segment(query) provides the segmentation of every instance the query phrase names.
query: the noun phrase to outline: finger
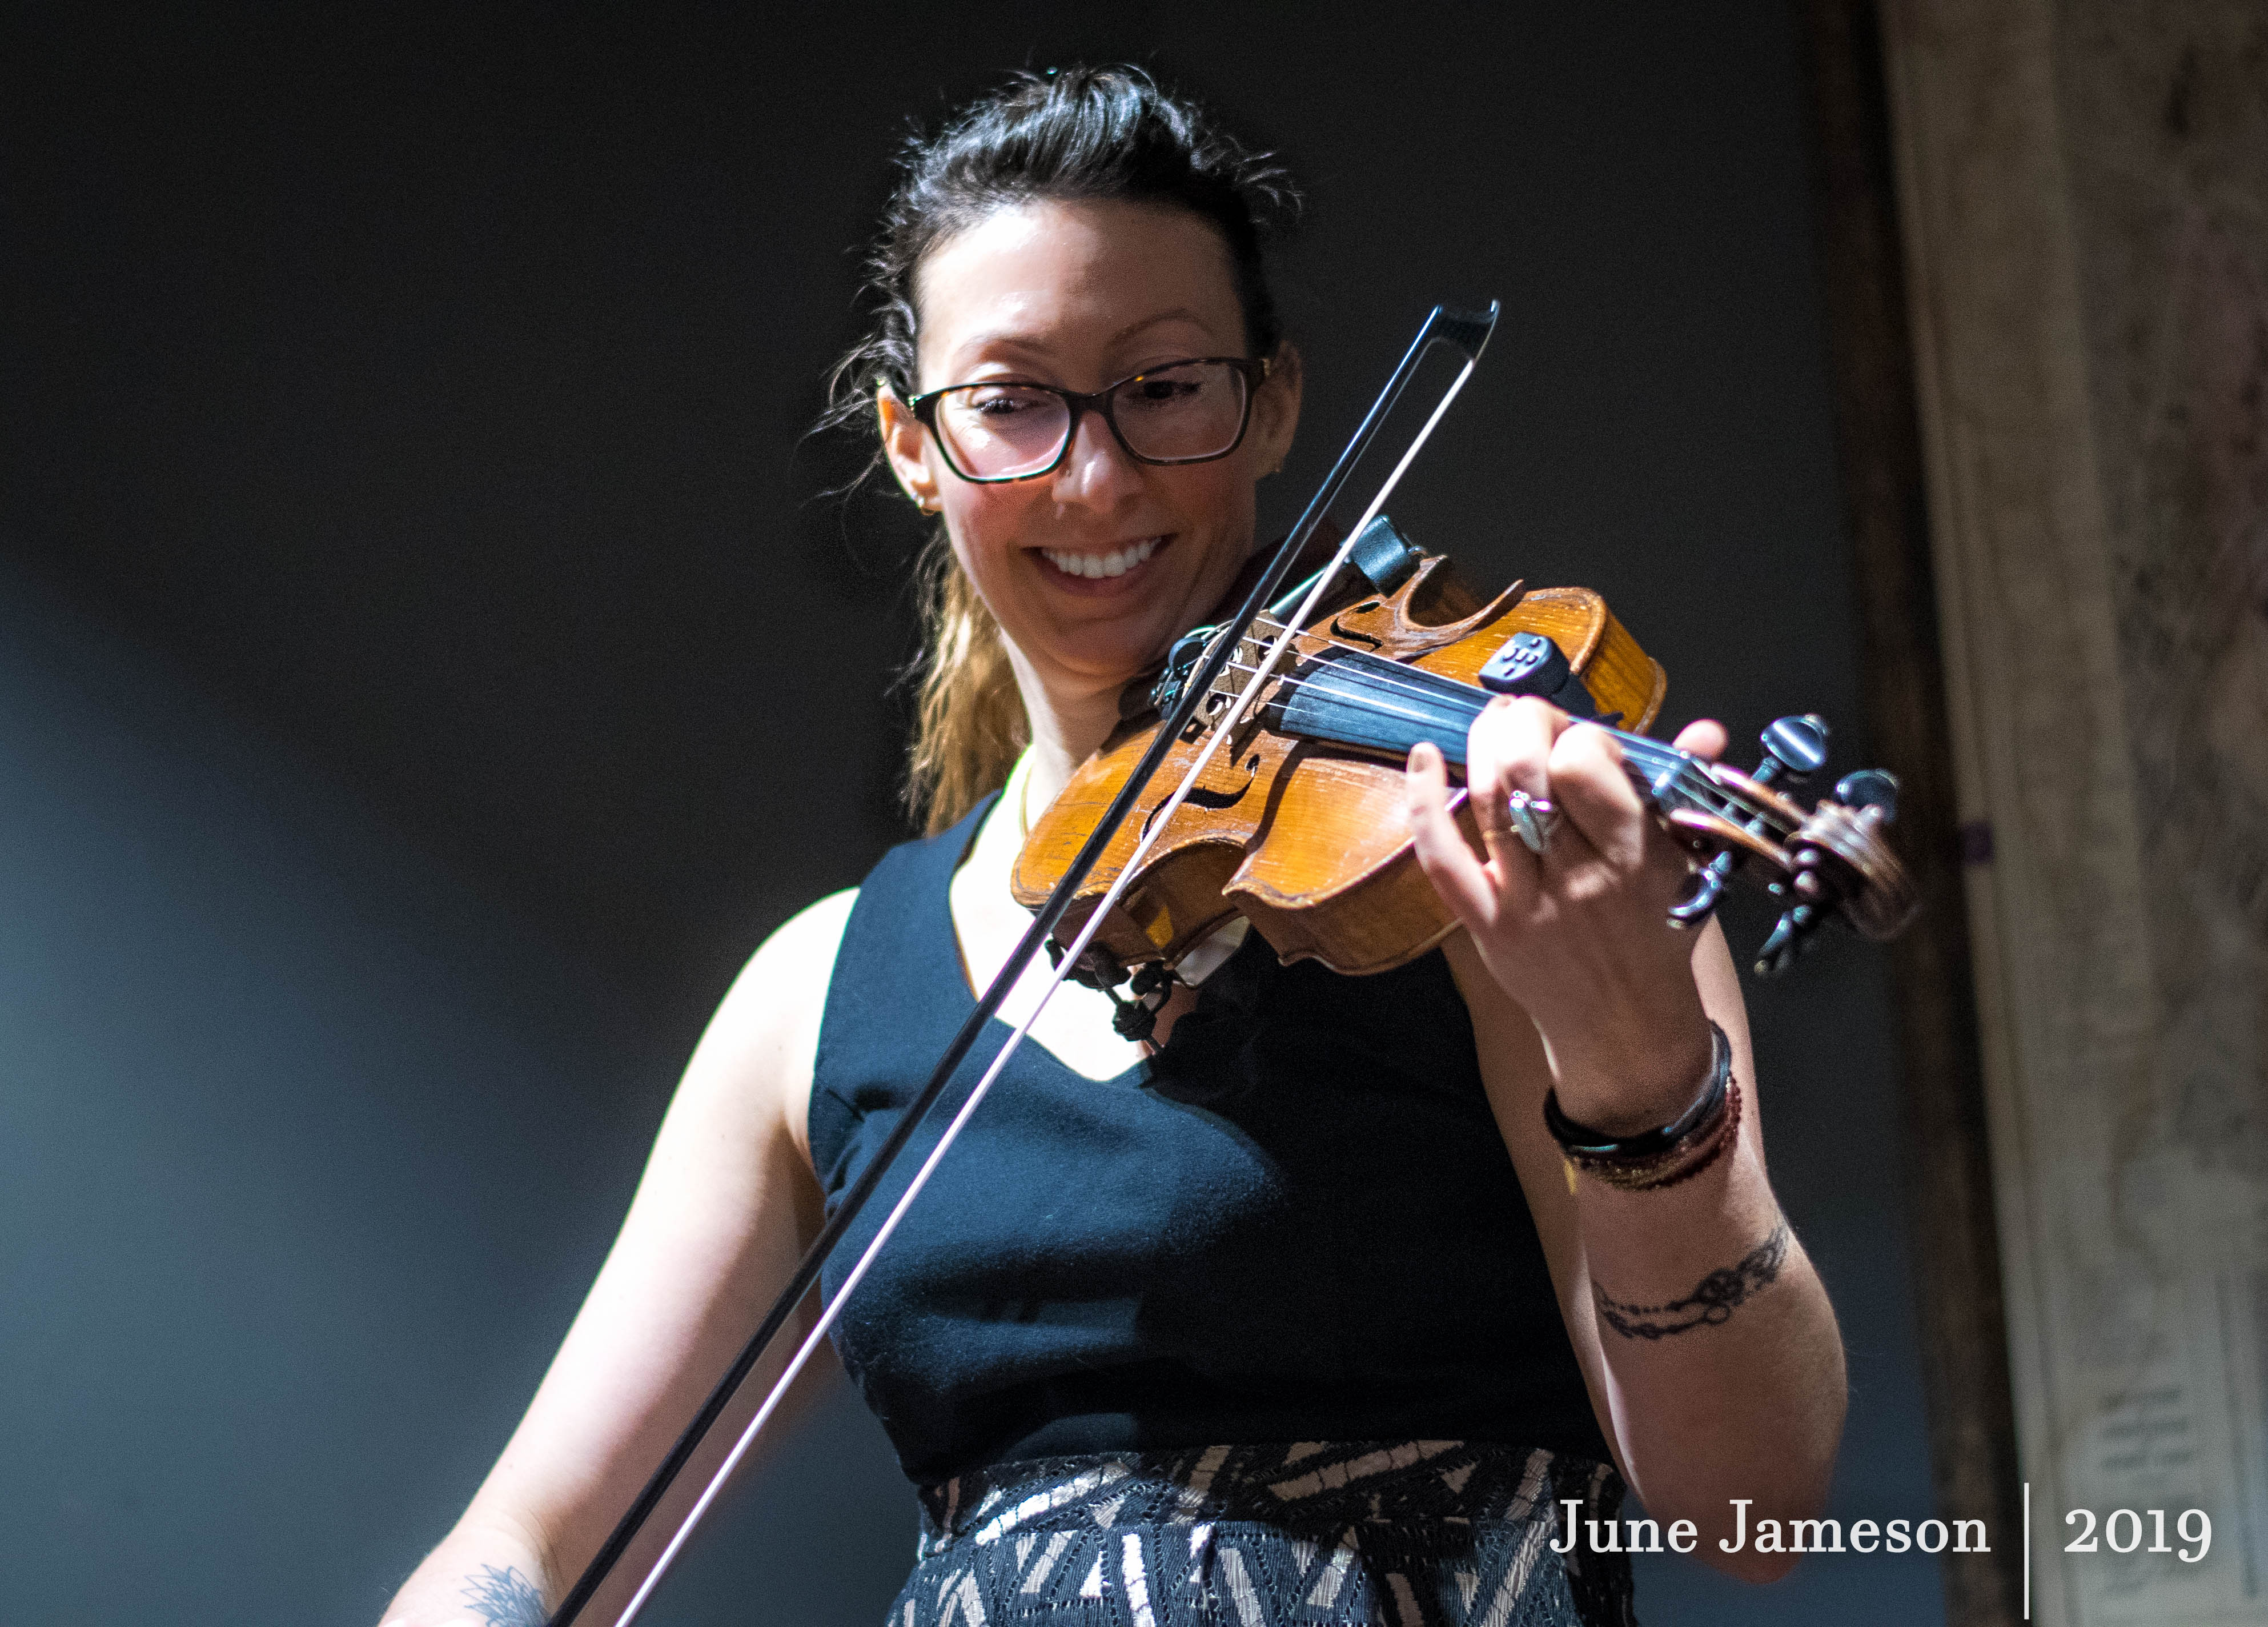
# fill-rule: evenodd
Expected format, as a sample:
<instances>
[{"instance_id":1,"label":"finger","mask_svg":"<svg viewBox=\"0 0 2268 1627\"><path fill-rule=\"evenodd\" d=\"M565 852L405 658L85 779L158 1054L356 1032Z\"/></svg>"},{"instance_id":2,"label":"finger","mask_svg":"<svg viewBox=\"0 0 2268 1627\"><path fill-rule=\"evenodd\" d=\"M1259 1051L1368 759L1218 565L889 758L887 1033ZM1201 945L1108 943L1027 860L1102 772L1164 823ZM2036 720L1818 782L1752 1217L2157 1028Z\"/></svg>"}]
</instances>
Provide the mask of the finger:
<instances>
[{"instance_id":1,"label":"finger","mask_svg":"<svg viewBox=\"0 0 2268 1627\"><path fill-rule=\"evenodd\" d=\"M1673 743L1676 748L1711 761L1720 757L1727 744L1727 734L1723 725L1713 719L1700 719L1687 725L1677 735Z\"/></svg>"},{"instance_id":2,"label":"finger","mask_svg":"<svg viewBox=\"0 0 2268 1627\"><path fill-rule=\"evenodd\" d=\"M1493 922L1498 901L1492 879L1467 843L1448 808L1446 762L1439 747L1423 741L1411 750L1405 774L1407 814L1418 862L1448 908L1469 929L1477 930Z\"/></svg>"},{"instance_id":3,"label":"finger","mask_svg":"<svg viewBox=\"0 0 2268 1627\"><path fill-rule=\"evenodd\" d=\"M1467 744L1467 785L1495 885L1524 899L1532 895L1539 879L1538 858L1515 832L1507 799L1516 791L1543 797L1550 733L1550 708L1540 703L1498 696L1485 706L1469 728Z\"/></svg>"},{"instance_id":4,"label":"finger","mask_svg":"<svg viewBox=\"0 0 2268 1627\"><path fill-rule=\"evenodd\" d=\"M1555 739L1568 725L1567 716L1539 699L1498 696L1484 708L1468 731L1467 784L1477 797L1484 789L1498 800L1516 788L1537 796L1548 794L1548 759Z\"/></svg>"},{"instance_id":5,"label":"finger","mask_svg":"<svg viewBox=\"0 0 2268 1627\"><path fill-rule=\"evenodd\" d=\"M1484 725L1504 701L1490 701L1465 733L1465 797L1469 798L1474 823L1481 827L1481 840L1488 843L1513 828L1504 808L1504 764L1489 745L1493 734Z\"/></svg>"},{"instance_id":6,"label":"finger","mask_svg":"<svg viewBox=\"0 0 2268 1627\"><path fill-rule=\"evenodd\" d=\"M1524 894L1535 884L1542 856L1531 852L1513 828L1507 800L1515 791L1549 799L1549 762L1554 739L1567 726L1566 715L1538 699L1498 697L1482 710L1469 730L1467 781L1484 838L1501 884L1514 894Z\"/></svg>"},{"instance_id":7,"label":"finger","mask_svg":"<svg viewBox=\"0 0 2268 1627\"><path fill-rule=\"evenodd\" d=\"M1551 766L1554 796L1562 801L1569 826L1617 872L1639 878L1643 894L1665 908L1681 893L1691 866L1686 850L1664 829L1649 800L1630 777L1619 743L1605 729L1577 727L1564 733L1555 748Z\"/></svg>"},{"instance_id":8,"label":"finger","mask_svg":"<svg viewBox=\"0 0 2268 1627\"><path fill-rule=\"evenodd\" d=\"M1553 746L1548 765L1550 794L1571 828L1618 869L1637 869L1646 860L1646 837L1653 824L1645 804L1623 766L1622 752L1611 735L1599 727L1574 726L1561 733Z\"/></svg>"}]
</instances>

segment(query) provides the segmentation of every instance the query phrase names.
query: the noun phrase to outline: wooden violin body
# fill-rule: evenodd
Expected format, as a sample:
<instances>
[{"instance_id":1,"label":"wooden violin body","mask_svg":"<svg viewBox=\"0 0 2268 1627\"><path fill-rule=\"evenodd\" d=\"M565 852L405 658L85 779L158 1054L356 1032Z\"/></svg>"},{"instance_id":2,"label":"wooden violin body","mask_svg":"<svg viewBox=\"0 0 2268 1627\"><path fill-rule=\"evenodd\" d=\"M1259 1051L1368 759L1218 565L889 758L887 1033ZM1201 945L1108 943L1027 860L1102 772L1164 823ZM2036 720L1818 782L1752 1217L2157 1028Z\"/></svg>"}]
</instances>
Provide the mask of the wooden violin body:
<instances>
[{"instance_id":1,"label":"wooden violin body","mask_svg":"<svg viewBox=\"0 0 2268 1627\"><path fill-rule=\"evenodd\" d=\"M1246 719L1170 821L1091 944L1081 976L1110 984L1145 961L1173 964L1236 913L1246 917L1285 961L1313 958L1344 974L1376 973L1409 961L1447 936L1454 922L1415 861L1404 814L1403 756L1349 747L1270 728L1264 714ZM1602 712L1619 712L1641 729L1654 719L1666 691L1666 676L1591 591L1574 587L1530 591L1518 585L1482 604L1440 556L1428 556L1394 593L1366 595L1314 624L1335 644L1467 684L1515 632L1543 632L1561 649ZM1153 714L1123 725L1033 824L1012 876L1013 893L1028 908L1042 903L1159 726ZM1150 791L1085 882L1062 930L1067 939L1085 922L1202 747L1211 723L1249 671L1270 628L1263 623L1247 641L1248 654L1232 664L1218 695L1167 758ZM1453 805L1469 841L1478 839L1459 786Z\"/></svg>"},{"instance_id":2,"label":"wooden violin body","mask_svg":"<svg viewBox=\"0 0 2268 1627\"><path fill-rule=\"evenodd\" d=\"M1881 833L1895 815L1896 781L1874 769L1847 775L1808 811L1783 790L1825 765L1827 725L1812 715L1780 718L1764 733L1764 760L1749 774L1646 738L1666 693L1666 676L1589 589L1513 587L1483 604L1442 557L1421 555L1381 519L1370 564L1357 561L1375 587L1344 594L1309 622L1180 805L1167 808L1283 626L1263 615L1227 661L1133 812L1075 894L1058 937L1074 938L1156 824L1163 823L1072 973L1094 987L1115 988L1137 967L1172 968L1234 916L1242 915L1285 961L1311 958L1349 975L1387 971L1426 951L1454 930L1454 919L1417 864L1406 822L1403 766L1413 744L1428 740L1461 769L1468 726L1496 693L1540 694L1572 713L1609 726L1632 782L1695 864L1694 881L1670 917L1684 927L1705 921L1736 871L1757 871L1786 907L1756 963L1761 974L1783 971L1823 920L1836 917L1870 939L1892 937L1915 912L1918 891ZM1011 880L1019 902L1041 906L1154 739L1160 718L1216 633L1202 628L1180 642L1156 684L1130 688L1126 719L1030 829ZM1468 841L1481 848L1463 787L1453 787L1451 808Z\"/></svg>"}]
</instances>

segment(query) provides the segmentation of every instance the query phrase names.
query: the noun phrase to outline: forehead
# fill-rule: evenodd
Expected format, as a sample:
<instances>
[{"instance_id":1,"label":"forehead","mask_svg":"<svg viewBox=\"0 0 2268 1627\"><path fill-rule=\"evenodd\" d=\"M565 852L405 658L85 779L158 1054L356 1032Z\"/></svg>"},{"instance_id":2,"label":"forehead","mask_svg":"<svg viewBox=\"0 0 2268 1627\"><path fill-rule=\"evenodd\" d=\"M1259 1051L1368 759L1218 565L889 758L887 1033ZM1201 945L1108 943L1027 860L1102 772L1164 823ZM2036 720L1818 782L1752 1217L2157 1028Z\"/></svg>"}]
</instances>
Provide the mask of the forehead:
<instances>
[{"instance_id":1,"label":"forehead","mask_svg":"<svg viewBox=\"0 0 2268 1627\"><path fill-rule=\"evenodd\" d=\"M922 261L916 283L918 361L924 387L964 377L983 367L1038 366L1064 376L1052 381L1093 387L1108 382L1125 368L1173 354L1241 354L1246 338L1227 246L1214 226L1184 210L1117 202L1046 202L1003 208L938 243Z\"/></svg>"}]
</instances>

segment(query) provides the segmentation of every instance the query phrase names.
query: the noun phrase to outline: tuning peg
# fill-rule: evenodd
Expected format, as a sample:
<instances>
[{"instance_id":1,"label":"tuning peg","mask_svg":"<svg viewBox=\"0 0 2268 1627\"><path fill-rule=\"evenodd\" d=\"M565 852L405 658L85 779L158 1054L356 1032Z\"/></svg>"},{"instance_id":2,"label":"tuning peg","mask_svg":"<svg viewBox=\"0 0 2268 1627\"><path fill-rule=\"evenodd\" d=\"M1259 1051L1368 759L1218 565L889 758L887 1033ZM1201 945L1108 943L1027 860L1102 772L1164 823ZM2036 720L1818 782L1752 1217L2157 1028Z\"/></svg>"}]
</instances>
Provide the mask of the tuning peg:
<instances>
[{"instance_id":1,"label":"tuning peg","mask_svg":"<svg viewBox=\"0 0 2268 1627\"><path fill-rule=\"evenodd\" d=\"M1793 962L1800 951L1808 946L1809 936L1822 918L1818 909L1808 903L1800 903L1783 913L1764 944L1760 948L1753 968L1759 977L1775 977L1786 970Z\"/></svg>"},{"instance_id":2,"label":"tuning peg","mask_svg":"<svg viewBox=\"0 0 2268 1627\"><path fill-rule=\"evenodd\" d=\"M1829 725L1816 713L1779 718L1769 725L1759 738L1766 756L1750 777L1761 784L1783 777L1800 783L1824 766L1828 756Z\"/></svg>"},{"instance_id":3,"label":"tuning peg","mask_svg":"<svg viewBox=\"0 0 2268 1627\"><path fill-rule=\"evenodd\" d=\"M1839 779L1833 791L1833 800L1853 809L1870 806L1878 809L1881 824L1893 823L1896 815L1899 784L1895 776L1884 770L1870 769L1854 771Z\"/></svg>"},{"instance_id":4,"label":"tuning peg","mask_svg":"<svg viewBox=\"0 0 2268 1627\"><path fill-rule=\"evenodd\" d=\"M1668 913L1671 925L1684 930L1695 929L1706 921L1719 902L1734 864L1734 857L1728 849L1693 872L1684 894L1669 907Z\"/></svg>"}]
</instances>

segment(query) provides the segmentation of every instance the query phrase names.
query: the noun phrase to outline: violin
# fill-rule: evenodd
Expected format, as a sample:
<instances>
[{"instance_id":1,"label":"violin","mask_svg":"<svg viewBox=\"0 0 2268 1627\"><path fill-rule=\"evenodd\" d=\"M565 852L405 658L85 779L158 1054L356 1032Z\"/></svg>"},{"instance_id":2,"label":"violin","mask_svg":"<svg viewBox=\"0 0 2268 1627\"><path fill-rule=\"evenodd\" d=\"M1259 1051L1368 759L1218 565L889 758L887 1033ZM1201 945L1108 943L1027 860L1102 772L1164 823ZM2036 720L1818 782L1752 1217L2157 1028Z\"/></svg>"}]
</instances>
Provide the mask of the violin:
<instances>
[{"instance_id":1,"label":"violin","mask_svg":"<svg viewBox=\"0 0 2268 1627\"><path fill-rule=\"evenodd\" d=\"M1434 947L1457 924L1418 865L1404 813L1403 763L1419 740L1437 745L1454 772L1463 766L1468 726L1497 695L1535 695L1610 730L1633 784L1695 866L1670 918L1686 928L1706 920L1734 874L1752 874L1786 905L1755 963L1761 975L1784 971L1825 920L1838 919L1869 939L1894 936L1918 909L1918 889L1882 834L1896 816L1896 780L1879 769L1847 774L1808 811L1785 792L1825 766L1828 727L1817 716L1783 717L1764 733L1764 758L1748 774L1646 737L1666 696L1667 676L1591 589L1511 586L1484 603L1442 556L1422 554L1381 514L1356 541L1344 591L1329 592L1182 803L1152 832L1162 807L1314 583L1303 583L1255 620L1066 909L1050 949L1075 938L1145 836L1149 847L1069 974L1105 990L1132 981L1138 1003L1161 1005L1170 969L1239 915L1287 962L1309 958L1348 975L1388 971ZM1017 900L1035 910L1046 902L1223 629L1200 628L1179 639L1160 671L1129 686L1119 726L1033 824L1012 875ZM1462 786L1451 804L1468 841L1480 850L1479 831Z\"/></svg>"}]
</instances>

